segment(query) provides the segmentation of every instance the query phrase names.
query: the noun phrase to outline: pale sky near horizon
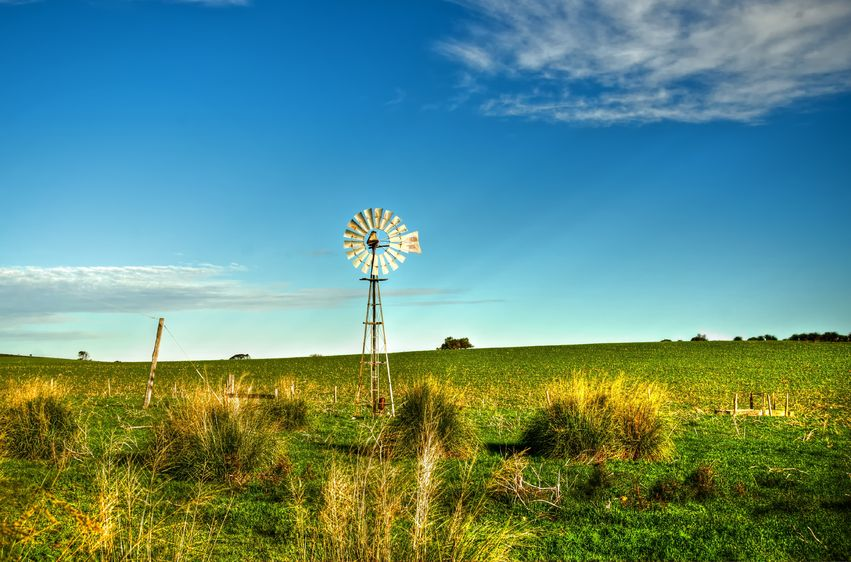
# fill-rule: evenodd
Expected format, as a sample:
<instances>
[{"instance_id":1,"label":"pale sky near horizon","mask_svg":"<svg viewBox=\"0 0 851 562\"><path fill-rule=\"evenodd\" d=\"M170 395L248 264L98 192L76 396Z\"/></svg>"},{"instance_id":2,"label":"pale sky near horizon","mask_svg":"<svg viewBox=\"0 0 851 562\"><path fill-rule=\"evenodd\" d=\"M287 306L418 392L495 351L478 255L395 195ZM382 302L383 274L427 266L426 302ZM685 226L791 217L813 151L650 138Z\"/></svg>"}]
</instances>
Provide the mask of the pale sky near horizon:
<instances>
[{"instance_id":1,"label":"pale sky near horizon","mask_svg":"<svg viewBox=\"0 0 851 562\"><path fill-rule=\"evenodd\" d=\"M467 337L478 347L685 339L702 332L714 339L812 331L851 332L851 134L851 3L846 1L634 2L460 0L456 2L353 2L245 0L0 0L0 302L0 352L74 358L80 349L99 360L148 360L159 315L177 339L164 338L161 359L217 359L240 353L269 357L360 352L366 285L344 257L341 234L352 214L374 205L393 210L421 234L423 254L413 256L382 286L390 351L436 348L446 336Z\"/></svg>"}]
</instances>

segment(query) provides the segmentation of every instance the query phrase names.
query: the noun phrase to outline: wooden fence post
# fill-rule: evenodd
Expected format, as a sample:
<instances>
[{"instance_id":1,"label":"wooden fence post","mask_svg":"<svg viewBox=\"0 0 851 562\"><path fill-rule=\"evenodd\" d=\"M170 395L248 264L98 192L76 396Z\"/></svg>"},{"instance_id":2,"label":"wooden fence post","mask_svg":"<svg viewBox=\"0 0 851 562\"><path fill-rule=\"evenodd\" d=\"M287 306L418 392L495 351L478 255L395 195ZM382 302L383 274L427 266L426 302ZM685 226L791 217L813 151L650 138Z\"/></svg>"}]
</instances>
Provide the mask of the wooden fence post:
<instances>
[{"instance_id":1,"label":"wooden fence post","mask_svg":"<svg viewBox=\"0 0 851 562\"><path fill-rule=\"evenodd\" d=\"M152 355L152 359L149 377L143 404L143 409L147 409L151 401L154 383L155 372L158 358L159 347L164 323L164 318L159 318L159 319L155 343Z\"/></svg>"}]
</instances>

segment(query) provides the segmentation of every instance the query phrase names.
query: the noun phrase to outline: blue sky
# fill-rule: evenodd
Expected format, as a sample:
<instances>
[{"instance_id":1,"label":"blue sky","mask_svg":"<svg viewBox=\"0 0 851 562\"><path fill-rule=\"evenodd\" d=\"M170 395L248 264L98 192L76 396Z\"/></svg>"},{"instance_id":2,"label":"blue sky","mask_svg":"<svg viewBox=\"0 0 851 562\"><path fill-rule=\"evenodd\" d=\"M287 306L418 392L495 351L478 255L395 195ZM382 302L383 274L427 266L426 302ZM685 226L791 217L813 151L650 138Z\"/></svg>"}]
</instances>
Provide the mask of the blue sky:
<instances>
[{"instance_id":1,"label":"blue sky","mask_svg":"<svg viewBox=\"0 0 851 562\"><path fill-rule=\"evenodd\" d=\"M242 351L258 358L359 352L366 287L342 253L342 230L353 213L375 205L394 210L422 237L423 254L412 256L383 287L390 350L434 349L448 335L469 337L479 347L686 339L701 331L713 338L830 330L851 332L851 211L851 4L844 1L664 2L504 1L338 2L93 0L0 1L0 189L4 209L0 232L0 352L71 357L84 348L96 359L149 359L157 316L164 316L174 338L165 337L162 358L223 358Z\"/></svg>"}]
</instances>

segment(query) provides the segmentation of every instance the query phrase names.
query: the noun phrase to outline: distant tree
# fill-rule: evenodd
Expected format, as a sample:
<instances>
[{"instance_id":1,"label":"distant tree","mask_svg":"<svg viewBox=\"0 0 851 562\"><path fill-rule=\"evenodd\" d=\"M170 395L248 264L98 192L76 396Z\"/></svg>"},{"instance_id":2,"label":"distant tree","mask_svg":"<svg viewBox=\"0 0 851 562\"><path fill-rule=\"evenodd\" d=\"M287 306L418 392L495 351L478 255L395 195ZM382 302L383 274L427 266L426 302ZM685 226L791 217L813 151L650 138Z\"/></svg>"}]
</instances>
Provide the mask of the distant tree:
<instances>
[{"instance_id":1,"label":"distant tree","mask_svg":"<svg viewBox=\"0 0 851 562\"><path fill-rule=\"evenodd\" d=\"M465 349L474 347L469 341L469 339L465 337L464 338L456 339L452 337L447 337L444 342L438 350Z\"/></svg>"},{"instance_id":2,"label":"distant tree","mask_svg":"<svg viewBox=\"0 0 851 562\"><path fill-rule=\"evenodd\" d=\"M661 340L661 342L670 342L673 340L668 339L665 339Z\"/></svg>"},{"instance_id":3,"label":"distant tree","mask_svg":"<svg viewBox=\"0 0 851 562\"><path fill-rule=\"evenodd\" d=\"M749 337L747 341L765 341L765 340L764 336L751 336L753 337Z\"/></svg>"},{"instance_id":4,"label":"distant tree","mask_svg":"<svg viewBox=\"0 0 851 562\"><path fill-rule=\"evenodd\" d=\"M763 336L765 342L766 341L777 341L778 339L776 336L768 334L767 334Z\"/></svg>"},{"instance_id":5,"label":"distant tree","mask_svg":"<svg viewBox=\"0 0 851 562\"><path fill-rule=\"evenodd\" d=\"M86 361L90 360L90 356L88 352L86 351L79 351L78 354L78 360L85 361Z\"/></svg>"},{"instance_id":6,"label":"distant tree","mask_svg":"<svg viewBox=\"0 0 851 562\"><path fill-rule=\"evenodd\" d=\"M245 353L241 353L239 354L235 354L228 359L233 360L245 360L250 359L250 355Z\"/></svg>"},{"instance_id":7,"label":"distant tree","mask_svg":"<svg viewBox=\"0 0 851 562\"><path fill-rule=\"evenodd\" d=\"M733 341L743 341L743 338L741 336L737 336L733 338Z\"/></svg>"},{"instance_id":8,"label":"distant tree","mask_svg":"<svg viewBox=\"0 0 851 562\"><path fill-rule=\"evenodd\" d=\"M708 341L708 340L705 334L701 334L699 333L694 337L692 337L690 341Z\"/></svg>"}]
</instances>

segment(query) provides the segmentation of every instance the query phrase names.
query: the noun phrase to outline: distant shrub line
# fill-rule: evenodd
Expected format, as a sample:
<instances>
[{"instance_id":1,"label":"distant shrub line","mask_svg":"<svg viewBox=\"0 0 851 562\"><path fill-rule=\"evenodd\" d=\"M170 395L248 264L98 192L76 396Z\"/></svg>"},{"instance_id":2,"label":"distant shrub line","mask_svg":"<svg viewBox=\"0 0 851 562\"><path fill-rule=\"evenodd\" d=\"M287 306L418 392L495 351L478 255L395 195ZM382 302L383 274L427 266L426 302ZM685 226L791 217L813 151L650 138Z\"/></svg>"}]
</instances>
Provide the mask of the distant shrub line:
<instances>
[{"instance_id":1,"label":"distant shrub line","mask_svg":"<svg viewBox=\"0 0 851 562\"><path fill-rule=\"evenodd\" d=\"M826 332L822 333L814 332L806 333L794 334L783 341L802 341L825 342L851 342L851 334L845 335L834 332ZM748 337L746 341L779 341L776 336L769 334ZM705 334L699 333L689 340L695 342L710 341ZM744 341L743 336L735 336L732 341ZM671 339L665 338L661 342L671 342Z\"/></svg>"}]
</instances>

